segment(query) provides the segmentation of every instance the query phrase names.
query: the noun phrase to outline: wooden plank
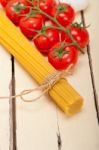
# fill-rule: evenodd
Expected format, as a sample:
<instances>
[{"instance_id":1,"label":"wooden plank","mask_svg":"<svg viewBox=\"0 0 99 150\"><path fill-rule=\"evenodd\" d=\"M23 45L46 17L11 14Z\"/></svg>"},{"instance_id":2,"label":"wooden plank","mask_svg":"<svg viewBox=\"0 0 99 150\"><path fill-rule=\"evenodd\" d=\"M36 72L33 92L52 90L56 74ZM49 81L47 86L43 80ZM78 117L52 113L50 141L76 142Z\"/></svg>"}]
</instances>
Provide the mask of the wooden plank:
<instances>
[{"instance_id":1,"label":"wooden plank","mask_svg":"<svg viewBox=\"0 0 99 150\"><path fill-rule=\"evenodd\" d=\"M16 150L16 134L15 125L16 127L15 118L15 100L13 99L9 99L7 100L1 100L2 102L0 104L0 119L1 117L0 127L1 131L0 129L0 150L4 149L5 150ZM14 68L13 57L9 54L6 51L4 47L0 46L0 68L4 68L1 70L0 71L0 84L1 88L0 92L0 96L11 96L15 94L14 89L14 77L13 70ZM2 9L1 7L0 5L0 9ZM1 113L3 110L3 114Z\"/></svg>"},{"instance_id":2,"label":"wooden plank","mask_svg":"<svg viewBox=\"0 0 99 150\"><path fill-rule=\"evenodd\" d=\"M57 136L58 132L57 121L56 107L53 103L47 96L43 96L42 98L37 101L33 103L25 103L19 99L17 99L16 107L17 125L17 144L18 150L37 149L37 150L41 149L46 150L57 150L58 148ZM17 93L25 89L34 88L38 86L20 66L16 63L15 64L15 68L16 86L16 93ZM33 95L36 96L40 94L40 92L38 92ZM59 136L58 137L59 139Z\"/></svg>"},{"instance_id":3,"label":"wooden plank","mask_svg":"<svg viewBox=\"0 0 99 150\"><path fill-rule=\"evenodd\" d=\"M10 130L9 121L9 100L6 100L0 99L0 150L9 150L10 140L10 135L9 128ZM8 96L10 93L9 89L9 85L11 80L11 66L10 55L6 52L2 46L0 46L0 96Z\"/></svg>"},{"instance_id":4,"label":"wooden plank","mask_svg":"<svg viewBox=\"0 0 99 150\"><path fill-rule=\"evenodd\" d=\"M98 124L97 115L94 103L94 95L93 90L92 81L90 73L89 61L88 56L86 53L84 56L80 56L78 65L74 75L70 77L69 78L70 83L79 91L84 98L84 106L81 113L80 113L72 118L67 118L59 111L58 115L58 119L61 137L62 143L62 150L67 150L65 149L74 150L93 150L98 150L99 148L99 128ZM92 37L94 36L90 33Z\"/></svg>"},{"instance_id":5,"label":"wooden plank","mask_svg":"<svg viewBox=\"0 0 99 150\"><path fill-rule=\"evenodd\" d=\"M99 2L98 0L92 1L94 0L90 0L90 6L86 12L85 18L86 20L86 24L90 24L90 26L88 30L89 30L91 36L90 37L90 49L89 53L90 61L92 69L93 76L94 92L96 99L96 106L98 102L98 109L97 107L98 115L99 117L99 79L98 81L99 75L99 70L98 63L99 49L98 51L99 46L98 42L99 36L99 28L98 30L99 26L98 28L99 22L99 14L97 13L99 8ZM91 13L88 13L89 12Z\"/></svg>"},{"instance_id":6,"label":"wooden plank","mask_svg":"<svg viewBox=\"0 0 99 150\"><path fill-rule=\"evenodd\" d=\"M75 87L84 98L84 106L81 112L77 115L71 118L66 118L64 114L59 112L58 115L58 119L60 131L62 142L62 150L67 150L65 149L74 150L93 150L98 150L99 146L99 130L97 118L96 112L94 104L94 99L92 85L91 81L90 72L88 64L88 59L87 55L81 57L78 65L78 69L76 70L75 75L70 78L69 79L70 83Z\"/></svg>"}]
</instances>

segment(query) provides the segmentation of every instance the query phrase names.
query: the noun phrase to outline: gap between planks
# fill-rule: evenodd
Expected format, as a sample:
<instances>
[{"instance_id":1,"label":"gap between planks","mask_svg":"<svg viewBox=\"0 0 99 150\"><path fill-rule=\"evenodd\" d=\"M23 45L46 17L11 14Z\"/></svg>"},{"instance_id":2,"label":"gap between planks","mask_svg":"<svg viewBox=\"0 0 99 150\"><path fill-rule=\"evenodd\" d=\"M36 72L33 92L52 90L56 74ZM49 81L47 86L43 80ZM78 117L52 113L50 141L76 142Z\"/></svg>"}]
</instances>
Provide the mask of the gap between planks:
<instances>
[{"instance_id":1,"label":"gap between planks","mask_svg":"<svg viewBox=\"0 0 99 150\"><path fill-rule=\"evenodd\" d=\"M10 116L9 120L10 124L10 141L9 150L16 150L17 149L16 146L17 148L16 144L17 146L16 142L17 144L16 139L16 102L15 98L13 98L9 100L9 108L10 108L9 110ZM11 71L12 73L10 87L10 94L11 96L15 95L15 75L14 62L14 58L15 57L11 56Z\"/></svg>"},{"instance_id":2,"label":"gap between planks","mask_svg":"<svg viewBox=\"0 0 99 150\"><path fill-rule=\"evenodd\" d=\"M61 150L62 148L62 142L61 133L59 125L59 119L57 107L56 105L56 110L57 122L57 129L58 127L57 136L57 140L58 146L58 150Z\"/></svg>"},{"instance_id":3,"label":"gap between planks","mask_svg":"<svg viewBox=\"0 0 99 150\"><path fill-rule=\"evenodd\" d=\"M87 46L87 51L89 63L90 72L92 84L93 89L94 101L96 111L98 123L99 125L99 108L98 105L99 107L98 102L98 97L96 88L94 78L93 68L91 55L90 50L90 45ZM84 13L85 12L81 11L81 19L84 26L86 26L85 20Z\"/></svg>"}]
</instances>

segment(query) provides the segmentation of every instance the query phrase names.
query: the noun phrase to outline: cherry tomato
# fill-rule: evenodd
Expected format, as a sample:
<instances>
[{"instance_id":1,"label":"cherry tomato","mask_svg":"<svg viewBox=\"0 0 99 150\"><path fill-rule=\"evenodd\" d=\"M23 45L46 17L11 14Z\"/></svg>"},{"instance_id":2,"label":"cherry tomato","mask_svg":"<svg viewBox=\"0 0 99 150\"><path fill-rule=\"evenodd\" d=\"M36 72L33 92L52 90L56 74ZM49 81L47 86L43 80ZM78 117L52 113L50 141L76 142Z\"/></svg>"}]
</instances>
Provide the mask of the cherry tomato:
<instances>
[{"instance_id":1,"label":"cherry tomato","mask_svg":"<svg viewBox=\"0 0 99 150\"><path fill-rule=\"evenodd\" d=\"M20 20L22 17L22 15L27 14L30 10L30 8L26 8L26 6L30 6L30 4L25 0L11 0L6 6L5 11L6 9L6 14L11 21L16 25L18 25Z\"/></svg>"},{"instance_id":2,"label":"cherry tomato","mask_svg":"<svg viewBox=\"0 0 99 150\"><path fill-rule=\"evenodd\" d=\"M78 51L76 47L74 46L67 46L66 48L66 45L63 45L65 44L60 42L58 43L52 47L49 51L48 58L49 61L55 69L60 70L64 70L68 68L70 64L71 65L75 65L77 61L78 57Z\"/></svg>"},{"instance_id":3,"label":"cherry tomato","mask_svg":"<svg viewBox=\"0 0 99 150\"><path fill-rule=\"evenodd\" d=\"M59 34L58 30L50 28L51 29L47 29L47 30L43 32L41 31L42 34L38 36L38 37L34 39L34 43L40 52L43 53L47 54L49 50L52 46L58 42L59 42Z\"/></svg>"},{"instance_id":4,"label":"cherry tomato","mask_svg":"<svg viewBox=\"0 0 99 150\"><path fill-rule=\"evenodd\" d=\"M79 45L81 48L85 48L89 42L89 34L86 28L82 28L81 26L81 28L77 27L71 27L70 30L71 35L72 35L75 40ZM62 31L61 37L62 41L65 40L65 41L70 43L71 41L71 40L68 35L63 32Z\"/></svg>"},{"instance_id":5,"label":"cherry tomato","mask_svg":"<svg viewBox=\"0 0 99 150\"><path fill-rule=\"evenodd\" d=\"M0 0L1 5L4 7L6 6L9 1L10 0Z\"/></svg>"},{"instance_id":6,"label":"cherry tomato","mask_svg":"<svg viewBox=\"0 0 99 150\"><path fill-rule=\"evenodd\" d=\"M20 28L24 35L28 38L32 38L38 33L32 30L40 30L41 29L44 22L44 19L42 15L38 14L32 17L25 17L21 19L19 24Z\"/></svg>"},{"instance_id":7,"label":"cherry tomato","mask_svg":"<svg viewBox=\"0 0 99 150\"><path fill-rule=\"evenodd\" d=\"M40 0L39 6L42 10L48 14L50 14L52 10L53 6L54 8L56 4L55 0Z\"/></svg>"},{"instance_id":8,"label":"cherry tomato","mask_svg":"<svg viewBox=\"0 0 99 150\"><path fill-rule=\"evenodd\" d=\"M59 22L59 23L65 27L68 27L66 26L70 25L70 22L71 24L74 20L75 16L75 12L73 8L69 5L65 3L59 3L61 4L57 4L59 5L55 7L54 6L51 12L51 16L56 17L56 18Z\"/></svg>"}]
</instances>

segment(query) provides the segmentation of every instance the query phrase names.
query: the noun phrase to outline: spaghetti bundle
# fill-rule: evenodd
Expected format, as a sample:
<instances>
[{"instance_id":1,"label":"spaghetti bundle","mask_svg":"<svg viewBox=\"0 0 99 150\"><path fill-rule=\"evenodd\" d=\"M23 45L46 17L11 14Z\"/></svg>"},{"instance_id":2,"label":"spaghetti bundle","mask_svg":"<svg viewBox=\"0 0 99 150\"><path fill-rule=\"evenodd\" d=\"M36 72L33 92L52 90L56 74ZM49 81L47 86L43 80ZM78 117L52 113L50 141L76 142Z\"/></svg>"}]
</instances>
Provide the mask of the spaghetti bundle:
<instances>
[{"instance_id":1,"label":"spaghetti bundle","mask_svg":"<svg viewBox=\"0 0 99 150\"><path fill-rule=\"evenodd\" d=\"M36 49L25 37L11 21L7 18L3 12L0 12L0 44L1 44L7 49L8 53L9 51L16 59L24 68L39 84L40 85L42 85L47 76L48 76L54 72L56 71L45 59ZM76 114L74 113L79 112L83 104L83 98L79 95L77 91L75 91L73 87L64 79L60 79L49 91L48 93L50 96L54 101L66 114L71 115Z\"/></svg>"}]
</instances>

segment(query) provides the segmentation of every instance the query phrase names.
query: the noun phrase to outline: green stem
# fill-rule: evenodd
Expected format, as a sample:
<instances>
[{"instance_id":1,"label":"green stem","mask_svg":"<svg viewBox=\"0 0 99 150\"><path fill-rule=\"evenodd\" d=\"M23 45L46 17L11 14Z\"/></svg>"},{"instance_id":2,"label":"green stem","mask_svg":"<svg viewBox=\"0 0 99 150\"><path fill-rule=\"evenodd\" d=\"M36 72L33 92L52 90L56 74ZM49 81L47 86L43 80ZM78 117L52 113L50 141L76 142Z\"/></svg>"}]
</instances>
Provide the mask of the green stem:
<instances>
[{"instance_id":1,"label":"green stem","mask_svg":"<svg viewBox=\"0 0 99 150\"><path fill-rule=\"evenodd\" d=\"M78 49L80 51L84 54L83 50L81 48L78 44L74 39L71 34L68 28L66 29L54 18L49 15L43 11L37 6L35 6L35 8L38 12L42 14L54 22L58 27L55 27L58 29L64 32L69 36L73 43Z\"/></svg>"}]
</instances>

